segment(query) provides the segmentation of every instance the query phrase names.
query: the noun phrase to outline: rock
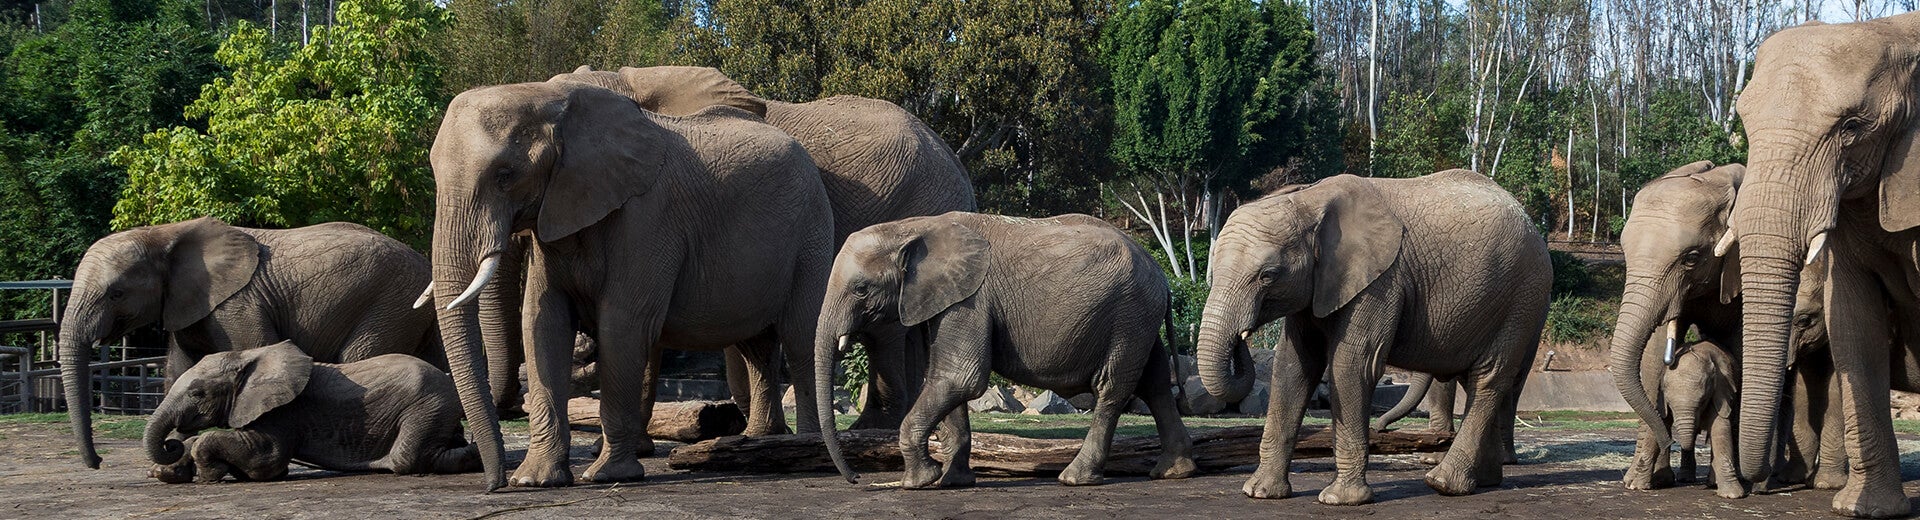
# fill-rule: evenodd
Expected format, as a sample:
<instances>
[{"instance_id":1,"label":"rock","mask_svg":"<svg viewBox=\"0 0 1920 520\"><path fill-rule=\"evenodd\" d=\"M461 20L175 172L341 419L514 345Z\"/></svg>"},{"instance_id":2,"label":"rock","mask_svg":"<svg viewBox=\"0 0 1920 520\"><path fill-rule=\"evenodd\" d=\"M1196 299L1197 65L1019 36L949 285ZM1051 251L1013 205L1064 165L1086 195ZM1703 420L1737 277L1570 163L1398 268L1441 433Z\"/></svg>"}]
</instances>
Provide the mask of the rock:
<instances>
[{"instance_id":1,"label":"rock","mask_svg":"<svg viewBox=\"0 0 1920 520\"><path fill-rule=\"evenodd\" d=\"M834 391L833 400L835 411L840 414L856 414L855 407L851 394L844 390L836 388Z\"/></svg>"},{"instance_id":2,"label":"rock","mask_svg":"<svg viewBox=\"0 0 1920 520\"><path fill-rule=\"evenodd\" d=\"M1250 416L1263 417L1267 414L1270 394L1269 386L1264 383L1256 383L1247 396L1237 405L1236 409L1239 413Z\"/></svg>"},{"instance_id":3,"label":"rock","mask_svg":"<svg viewBox=\"0 0 1920 520\"><path fill-rule=\"evenodd\" d=\"M1127 413L1139 415L1151 415L1151 411L1143 400L1137 397L1132 397L1127 409Z\"/></svg>"},{"instance_id":4,"label":"rock","mask_svg":"<svg viewBox=\"0 0 1920 520\"><path fill-rule=\"evenodd\" d=\"M1088 411L1093 409L1097 398L1092 393L1082 393L1068 399L1068 402L1077 409L1083 411Z\"/></svg>"},{"instance_id":5,"label":"rock","mask_svg":"<svg viewBox=\"0 0 1920 520\"><path fill-rule=\"evenodd\" d=\"M1024 405L1013 397L1013 392L1005 387L995 386L987 389L982 396L967 403L970 411L980 413L1019 413L1026 409Z\"/></svg>"},{"instance_id":6,"label":"rock","mask_svg":"<svg viewBox=\"0 0 1920 520\"><path fill-rule=\"evenodd\" d=\"M1026 404L1026 409L1020 413L1031 415L1073 414L1079 412L1067 400L1050 391L1044 391Z\"/></svg>"},{"instance_id":7,"label":"rock","mask_svg":"<svg viewBox=\"0 0 1920 520\"><path fill-rule=\"evenodd\" d=\"M1249 349L1253 362L1256 385L1264 385L1271 381L1271 374L1275 352L1274 350L1265 348Z\"/></svg>"},{"instance_id":8,"label":"rock","mask_svg":"<svg viewBox=\"0 0 1920 520\"><path fill-rule=\"evenodd\" d=\"M1180 407L1183 415L1208 415L1220 413L1226 409L1226 404L1215 398L1207 392L1199 376L1195 375L1187 377L1182 387L1184 394L1180 400Z\"/></svg>"},{"instance_id":9,"label":"rock","mask_svg":"<svg viewBox=\"0 0 1920 520\"><path fill-rule=\"evenodd\" d=\"M796 394L794 388L790 385L786 385L781 401L782 406L787 415L791 416L797 408Z\"/></svg>"},{"instance_id":10,"label":"rock","mask_svg":"<svg viewBox=\"0 0 1920 520\"><path fill-rule=\"evenodd\" d=\"M1040 395L1040 392L1037 392L1027 387L1018 385L1011 386L1011 394L1014 399L1022 403L1029 402Z\"/></svg>"},{"instance_id":11,"label":"rock","mask_svg":"<svg viewBox=\"0 0 1920 520\"><path fill-rule=\"evenodd\" d=\"M866 396L872 389L872 382L864 383L859 389L858 392L852 395L855 411L863 413L865 404L867 404Z\"/></svg>"},{"instance_id":12,"label":"rock","mask_svg":"<svg viewBox=\"0 0 1920 520\"><path fill-rule=\"evenodd\" d=\"M1182 354L1175 356L1177 362L1176 367L1176 377L1182 379L1198 375L1197 366L1197 362L1194 356Z\"/></svg>"}]
</instances>

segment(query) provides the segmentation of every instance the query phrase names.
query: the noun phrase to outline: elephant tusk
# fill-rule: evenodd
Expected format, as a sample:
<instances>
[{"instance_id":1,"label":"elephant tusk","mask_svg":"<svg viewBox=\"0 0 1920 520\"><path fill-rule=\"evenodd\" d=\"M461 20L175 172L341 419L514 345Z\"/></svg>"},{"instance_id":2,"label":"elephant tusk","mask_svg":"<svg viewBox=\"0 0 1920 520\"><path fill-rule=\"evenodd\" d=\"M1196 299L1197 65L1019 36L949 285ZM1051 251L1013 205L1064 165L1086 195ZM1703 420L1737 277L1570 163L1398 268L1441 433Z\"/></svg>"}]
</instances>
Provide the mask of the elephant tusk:
<instances>
[{"instance_id":1,"label":"elephant tusk","mask_svg":"<svg viewBox=\"0 0 1920 520\"><path fill-rule=\"evenodd\" d=\"M1240 335L1240 339L1244 342L1249 342L1252 335L1253 335L1253 331L1250 329L1248 330L1244 330Z\"/></svg>"},{"instance_id":2,"label":"elephant tusk","mask_svg":"<svg viewBox=\"0 0 1920 520\"><path fill-rule=\"evenodd\" d=\"M476 276L464 292L446 306L445 309L454 309L472 300L490 280L495 274L499 266L500 261L498 255L490 255L481 262Z\"/></svg>"},{"instance_id":3,"label":"elephant tusk","mask_svg":"<svg viewBox=\"0 0 1920 520\"><path fill-rule=\"evenodd\" d=\"M1736 240L1733 230L1729 228L1722 235L1716 243L1714 247L1713 252L1716 257L1724 257Z\"/></svg>"},{"instance_id":4,"label":"elephant tusk","mask_svg":"<svg viewBox=\"0 0 1920 520\"><path fill-rule=\"evenodd\" d=\"M838 343L837 347L838 351L843 354L848 353L851 349L851 344L850 335L843 335L838 336Z\"/></svg>"},{"instance_id":5,"label":"elephant tusk","mask_svg":"<svg viewBox=\"0 0 1920 520\"><path fill-rule=\"evenodd\" d=\"M1807 255L1803 263L1808 265L1812 264L1823 251L1828 236L1826 231L1821 231L1813 236L1810 243Z\"/></svg>"},{"instance_id":6,"label":"elephant tusk","mask_svg":"<svg viewBox=\"0 0 1920 520\"><path fill-rule=\"evenodd\" d=\"M434 286L430 281L426 288L413 304L411 308L418 309L423 308L431 302Z\"/></svg>"},{"instance_id":7,"label":"elephant tusk","mask_svg":"<svg viewBox=\"0 0 1920 520\"><path fill-rule=\"evenodd\" d=\"M1678 332L1679 327L1677 318L1668 322L1665 344L1664 363L1671 368L1676 362L1676 345L1678 341Z\"/></svg>"}]
</instances>

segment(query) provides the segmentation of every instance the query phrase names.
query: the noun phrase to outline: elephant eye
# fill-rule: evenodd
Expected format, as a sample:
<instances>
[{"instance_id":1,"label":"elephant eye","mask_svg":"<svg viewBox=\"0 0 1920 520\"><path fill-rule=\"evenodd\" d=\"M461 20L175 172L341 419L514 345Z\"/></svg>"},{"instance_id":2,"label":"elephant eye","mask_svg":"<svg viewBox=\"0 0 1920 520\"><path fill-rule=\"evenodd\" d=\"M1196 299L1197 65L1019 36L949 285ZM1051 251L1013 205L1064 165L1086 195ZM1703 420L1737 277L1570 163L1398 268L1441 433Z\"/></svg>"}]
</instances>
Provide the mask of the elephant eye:
<instances>
[{"instance_id":1,"label":"elephant eye","mask_svg":"<svg viewBox=\"0 0 1920 520\"><path fill-rule=\"evenodd\" d=\"M1869 129L1872 122L1857 116L1847 118L1847 119L1841 122L1840 129L1844 138L1850 143L1859 138L1862 133Z\"/></svg>"},{"instance_id":2,"label":"elephant eye","mask_svg":"<svg viewBox=\"0 0 1920 520\"><path fill-rule=\"evenodd\" d=\"M1684 256L1683 259L1684 264L1689 267L1695 266L1698 263L1702 256L1701 252L1697 249L1688 251Z\"/></svg>"},{"instance_id":3,"label":"elephant eye","mask_svg":"<svg viewBox=\"0 0 1920 520\"><path fill-rule=\"evenodd\" d=\"M205 390L196 388L189 391L189 396L197 399L205 397Z\"/></svg>"},{"instance_id":4,"label":"elephant eye","mask_svg":"<svg viewBox=\"0 0 1920 520\"><path fill-rule=\"evenodd\" d=\"M1259 283L1264 286L1269 286L1274 284L1280 277L1278 269L1270 268L1264 270L1259 273L1258 278Z\"/></svg>"},{"instance_id":5,"label":"elephant eye","mask_svg":"<svg viewBox=\"0 0 1920 520\"><path fill-rule=\"evenodd\" d=\"M123 299L125 294L124 290L118 289L113 289L109 291L108 296L109 299L115 301L119 301Z\"/></svg>"},{"instance_id":6,"label":"elephant eye","mask_svg":"<svg viewBox=\"0 0 1920 520\"><path fill-rule=\"evenodd\" d=\"M869 292L868 284L864 282L860 282L853 285L852 292L855 297L863 299L867 297Z\"/></svg>"},{"instance_id":7,"label":"elephant eye","mask_svg":"<svg viewBox=\"0 0 1920 520\"><path fill-rule=\"evenodd\" d=\"M1795 320L1795 325L1800 328L1808 328L1812 326L1814 319L1811 314L1805 314L1798 316Z\"/></svg>"}]
</instances>

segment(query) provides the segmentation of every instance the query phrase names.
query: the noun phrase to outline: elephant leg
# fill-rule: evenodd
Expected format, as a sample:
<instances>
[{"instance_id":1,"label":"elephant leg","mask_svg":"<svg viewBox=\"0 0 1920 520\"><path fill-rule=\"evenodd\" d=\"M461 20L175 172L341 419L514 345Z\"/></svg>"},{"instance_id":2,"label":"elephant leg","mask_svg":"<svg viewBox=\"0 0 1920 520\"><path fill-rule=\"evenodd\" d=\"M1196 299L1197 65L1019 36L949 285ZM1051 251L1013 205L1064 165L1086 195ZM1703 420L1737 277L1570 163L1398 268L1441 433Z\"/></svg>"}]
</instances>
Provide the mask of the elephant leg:
<instances>
[{"instance_id":1,"label":"elephant leg","mask_svg":"<svg viewBox=\"0 0 1920 520\"><path fill-rule=\"evenodd\" d=\"M1818 441L1817 417L1810 413L1812 377L1806 366L1797 364L1792 370L1791 382L1780 410L1780 421L1788 426L1789 438L1779 446L1779 454L1771 480L1778 485L1807 483L1817 457Z\"/></svg>"},{"instance_id":2,"label":"elephant leg","mask_svg":"<svg viewBox=\"0 0 1920 520\"><path fill-rule=\"evenodd\" d=\"M960 468L952 462L966 462L970 437L965 440L943 436L942 443L952 443L954 447L948 466L943 467L930 456L928 446L929 437L937 421L950 420L950 416L968 400L984 392L986 364L976 364L978 373L962 373L947 377L938 377L930 381L900 428L899 447L905 462L905 473L901 487L909 489L922 489L938 486L944 474Z\"/></svg>"},{"instance_id":3,"label":"elephant leg","mask_svg":"<svg viewBox=\"0 0 1920 520\"><path fill-rule=\"evenodd\" d=\"M1675 468L1676 481L1689 483L1697 480L1697 432L1688 431L1674 433L1679 444L1680 462Z\"/></svg>"},{"instance_id":4,"label":"elephant leg","mask_svg":"<svg viewBox=\"0 0 1920 520\"><path fill-rule=\"evenodd\" d=\"M1430 388L1425 398L1429 416L1428 431L1450 434L1455 433L1455 421L1454 412L1456 395L1460 386L1457 379L1443 382L1436 381ZM1419 455L1419 462L1426 465L1438 465L1444 453L1430 452Z\"/></svg>"},{"instance_id":5,"label":"elephant leg","mask_svg":"<svg viewBox=\"0 0 1920 520\"><path fill-rule=\"evenodd\" d=\"M290 449L273 436L256 430L221 430L203 433L190 450L190 455L196 462L196 479L200 482L217 482L230 473L243 480L262 481L279 479L286 475L290 458Z\"/></svg>"},{"instance_id":6,"label":"elephant leg","mask_svg":"<svg viewBox=\"0 0 1920 520\"><path fill-rule=\"evenodd\" d=\"M1374 337L1374 330L1392 331L1396 329L1389 318L1387 327L1356 327L1337 343L1331 355L1332 374L1328 380L1332 399L1332 427L1335 437L1334 450L1336 473L1334 481L1319 493L1319 502L1331 505L1355 505L1371 503L1372 493L1366 479L1366 468L1368 457L1368 423L1374 389L1384 369L1384 357L1380 351L1389 339Z\"/></svg>"},{"instance_id":7,"label":"elephant leg","mask_svg":"<svg viewBox=\"0 0 1920 520\"><path fill-rule=\"evenodd\" d=\"M644 374L657 349L664 348L657 342L665 316L661 306L603 297L600 310L599 334L594 335L599 345L599 377L602 395L601 407L603 447L597 458L581 476L585 480L595 482L624 482L644 480L645 470L639 460L639 449L645 442L652 409L644 400L647 391L643 378L632 378L630 374ZM630 319L603 319L611 316L626 316Z\"/></svg>"},{"instance_id":8,"label":"elephant leg","mask_svg":"<svg viewBox=\"0 0 1920 520\"><path fill-rule=\"evenodd\" d=\"M1839 378L1831 372L1831 366L1827 366L1823 385L1826 389L1819 397L1819 412L1822 418L1819 433L1819 452L1812 486L1817 489L1840 489L1846 486L1849 475L1846 444L1846 421L1840 399L1841 391Z\"/></svg>"},{"instance_id":9,"label":"elephant leg","mask_svg":"<svg viewBox=\"0 0 1920 520\"><path fill-rule=\"evenodd\" d=\"M851 429L897 429L902 416L904 406L909 396L904 384L907 380L908 350L906 328L895 323L882 323L870 328L864 341L866 349L870 374L868 391L863 394L864 405L858 419L852 424Z\"/></svg>"},{"instance_id":10,"label":"elephant leg","mask_svg":"<svg viewBox=\"0 0 1920 520\"><path fill-rule=\"evenodd\" d=\"M1243 493L1252 498L1288 498L1292 493L1288 473L1308 397L1319 382L1326 366L1323 340L1290 320L1284 330L1284 337L1276 347L1270 374L1269 413L1266 420L1259 449L1259 463L1254 473L1243 486Z\"/></svg>"},{"instance_id":11,"label":"elephant leg","mask_svg":"<svg viewBox=\"0 0 1920 520\"><path fill-rule=\"evenodd\" d=\"M969 409L965 406L957 406L947 414L938 427L939 437L942 443L941 452L946 460L942 467L941 477L936 487L948 488L957 487L972 487L976 481L976 475L970 468L971 436L969 418Z\"/></svg>"},{"instance_id":12,"label":"elephant leg","mask_svg":"<svg viewBox=\"0 0 1920 520\"><path fill-rule=\"evenodd\" d=\"M1499 460L1498 414L1506 409L1501 394L1514 385L1503 378L1506 374L1484 373L1469 376L1463 381L1469 393L1466 416L1460 428L1460 432L1439 465L1427 473L1425 479L1429 486L1444 495L1455 496L1470 494L1478 487L1499 484Z\"/></svg>"},{"instance_id":13,"label":"elephant leg","mask_svg":"<svg viewBox=\"0 0 1920 520\"><path fill-rule=\"evenodd\" d=\"M1120 416L1129 404L1142 375L1139 371L1128 373L1114 371L1113 366L1122 365L1127 357L1144 354L1150 357L1158 357L1158 348L1152 339L1146 340L1148 344L1130 343L1141 340L1122 336L1112 341L1107 370L1094 377L1093 386L1095 400L1089 429L1075 458L1057 478L1065 485L1092 485L1102 482L1112 438Z\"/></svg>"},{"instance_id":14,"label":"elephant leg","mask_svg":"<svg viewBox=\"0 0 1920 520\"><path fill-rule=\"evenodd\" d=\"M665 348L657 347L650 350L647 364L643 374L640 399L644 409L648 410L650 427L650 413L657 401L660 375ZM655 442L649 431L643 431L636 439L634 448L637 456L642 457L652 456L656 451ZM604 450L605 435L596 440L592 453L596 458Z\"/></svg>"},{"instance_id":15,"label":"elephant leg","mask_svg":"<svg viewBox=\"0 0 1920 520\"><path fill-rule=\"evenodd\" d=\"M560 291L551 289L543 276L529 275L525 285L525 303L522 314L528 323L522 334L529 382L523 407L528 415L529 445L523 461L509 478L509 485L524 487L553 487L572 485L573 479L570 464L571 434L565 414L565 401L571 389L572 352L576 333L571 305ZM530 272L542 274L543 255L535 254ZM603 355L607 347L603 342L600 347Z\"/></svg>"},{"instance_id":16,"label":"elephant leg","mask_svg":"<svg viewBox=\"0 0 1920 520\"><path fill-rule=\"evenodd\" d=\"M1498 418L1501 444L1501 464L1506 465L1519 464L1514 438L1517 415L1517 406L1519 398L1524 388L1525 378L1524 372L1516 380L1510 394L1501 399L1502 404L1501 413ZM1531 366L1531 355L1527 366Z\"/></svg>"},{"instance_id":17,"label":"elephant leg","mask_svg":"<svg viewBox=\"0 0 1920 520\"><path fill-rule=\"evenodd\" d=\"M1153 479L1181 479L1191 477L1198 468L1191 456L1191 437L1180 418L1171 387L1171 363L1163 345L1156 345L1133 393L1146 404L1153 417L1162 448L1159 460L1149 474Z\"/></svg>"},{"instance_id":18,"label":"elephant leg","mask_svg":"<svg viewBox=\"0 0 1920 520\"><path fill-rule=\"evenodd\" d=\"M1669 447L1658 445L1651 426L1642 424L1638 431L1633 461L1623 479L1623 484L1627 489L1642 490L1662 489L1673 486L1675 479L1671 463L1671 452Z\"/></svg>"},{"instance_id":19,"label":"elephant leg","mask_svg":"<svg viewBox=\"0 0 1920 520\"><path fill-rule=\"evenodd\" d=\"M751 420L753 413L752 405L755 397L753 393L753 386L750 380L753 376L749 372L745 355L741 351L742 345L733 345L726 348L723 355L725 375L731 399L736 405L743 415ZM658 371L658 359L650 362L649 371Z\"/></svg>"},{"instance_id":20,"label":"elephant leg","mask_svg":"<svg viewBox=\"0 0 1920 520\"><path fill-rule=\"evenodd\" d=\"M782 434L789 432L779 400L779 388L773 363L779 346L772 334L762 334L728 349L739 353L743 370L741 383L746 389L741 393L750 404L741 409L747 414L747 424L743 434L751 436Z\"/></svg>"},{"instance_id":21,"label":"elephant leg","mask_svg":"<svg viewBox=\"0 0 1920 520\"><path fill-rule=\"evenodd\" d=\"M1848 459L1851 469L1847 484L1833 497L1831 509L1836 514L1858 517L1893 517L1908 514L1910 505L1902 490L1898 454L1891 422L1890 377L1887 349L1892 342L1886 304L1879 295L1883 292L1873 274L1836 258L1830 265L1829 288L1826 293L1830 346L1842 391L1841 399L1845 414Z\"/></svg>"},{"instance_id":22,"label":"elephant leg","mask_svg":"<svg viewBox=\"0 0 1920 520\"><path fill-rule=\"evenodd\" d=\"M1716 416L1712 418L1708 441L1712 451L1711 467L1709 471L1710 481L1716 490L1716 494L1724 498L1736 499L1746 497L1746 487L1739 482L1735 441L1737 434L1732 418ZM1725 396L1727 402L1722 402L1720 406L1738 406L1729 396Z\"/></svg>"}]
</instances>

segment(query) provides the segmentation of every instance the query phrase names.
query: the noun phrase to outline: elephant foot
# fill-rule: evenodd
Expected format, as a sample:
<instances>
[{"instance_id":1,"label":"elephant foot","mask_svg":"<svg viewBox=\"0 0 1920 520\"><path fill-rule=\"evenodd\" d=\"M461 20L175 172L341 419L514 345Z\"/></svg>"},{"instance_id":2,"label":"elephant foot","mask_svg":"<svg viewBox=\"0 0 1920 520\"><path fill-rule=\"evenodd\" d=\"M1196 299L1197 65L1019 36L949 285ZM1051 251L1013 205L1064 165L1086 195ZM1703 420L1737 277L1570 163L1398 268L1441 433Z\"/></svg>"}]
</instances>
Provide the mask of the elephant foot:
<instances>
[{"instance_id":1,"label":"elephant foot","mask_svg":"<svg viewBox=\"0 0 1920 520\"><path fill-rule=\"evenodd\" d=\"M1674 471L1674 481L1681 483L1689 483L1697 481L1697 474L1696 470L1688 468L1684 468Z\"/></svg>"},{"instance_id":2,"label":"elephant foot","mask_svg":"<svg viewBox=\"0 0 1920 520\"><path fill-rule=\"evenodd\" d=\"M1910 510L1909 501L1897 483L1893 486L1869 486L1850 483L1833 497L1831 507L1832 513L1858 518L1890 518L1906 516Z\"/></svg>"},{"instance_id":3,"label":"elephant foot","mask_svg":"<svg viewBox=\"0 0 1920 520\"><path fill-rule=\"evenodd\" d=\"M922 455L918 461L909 457L901 483L901 487L905 489L929 489L935 487L943 475L941 467L930 458Z\"/></svg>"},{"instance_id":4,"label":"elephant foot","mask_svg":"<svg viewBox=\"0 0 1920 520\"><path fill-rule=\"evenodd\" d=\"M1843 489L1847 484L1849 479L1848 472L1843 469L1831 471L1816 471L1811 485L1814 489L1829 490L1834 490Z\"/></svg>"},{"instance_id":5,"label":"elephant foot","mask_svg":"<svg viewBox=\"0 0 1920 520\"><path fill-rule=\"evenodd\" d=\"M192 482L195 477L194 464L188 463L187 464L157 465L150 469L149 476L165 483L176 484Z\"/></svg>"},{"instance_id":6,"label":"elephant foot","mask_svg":"<svg viewBox=\"0 0 1920 520\"><path fill-rule=\"evenodd\" d=\"M742 431L741 435L752 437L755 436L780 435L793 433L784 422L773 422L769 421L769 424L763 425L751 425ZM856 425L853 429L861 429Z\"/></svg>"},{"instance_id":7,"label":"elephant foot","mask_svg":"<svg viewBox=\"0 0 1920 520\"><path fill-rule=\"evenodd\" d=\"M1083 462L1083 459L1076 458L1058 477L1058 481L1065 485L1074 486L1098 485L1103 481L1103 474L1090 468L1093 464Z\"/></svg>"},{"instance_id":8,"label":"elephant foot","mask_svg":"<svg viewBox=\"0 0 1920 520\"><path fill-rule=\"evenodd\" d=\"M1745 498L1748 494L1747 487L1736 480L1731 481L1722 481L1710 485L1718 496L1729 499L1738 499Z\"/></svg>"},{"instance_id":9,"label":"elephant foot","mask_svg":"<svg viewBox=\"0 0 1920 520\"><path fill-rule=\"evenodd\" d=\"M1674 486L1674 474L1671 468L1663 468L1651 472L1643 471L1636 468L1629 470L1627 474L1623 479L1623 484L1627 489L1640 490L1650 490L1666 488Z\"/></svg>"},{"instance_id":10,"label":"elephant foot","mask_svg":"<svg viewBox=\"0 0 1920 520\"><path fill-rule=\"evenodd\" d=\"M650 457L656 453L655 441L649 436L642 436L635 442L635 452L637 457ZM604 436L601 442L604 443Z\"/></svg>"},{"instance_id":11,"label":"elephant foot","mask_svg":"<svg viewBox=\"0 0 1920 520\"><path fill-rule=\"evenodd\" d=\"M1342 479L1337 479L1319 493L1318 500L1322 504L1343 506L1350 505L1361 505L1371 503L1373 497L1370 487L1362 480L1349 481Z\"/></svg>"},{"instance_id":12,"label":"elephant foot","mask_svg":"<svg viewBox=\"0 0 1920 520\"><path fill-rule=\"evenodd\" d=\"M1263 499L1279 499L1288 498L1292 494L1289 480L1284 470L1276 472L1267 471L1264 466L1256 470L1254 474L1243 486L1243 493L1250 498Z\"/></svg>"},{"instance_id":13,"label":"elephant foot","mask_svg":"<svg viewBox=\"0 0 1920 520\"><path fill-rule=\"evenodd\" d=\"M1191 477L1197 472L1197 466L1189 456L1182 455L1173 457L1166 457L1157 463L1156 467L1151 470L1150 477L1154 479L1182 479Z\"/></svg>"},{"instance_id":14,"label":"elephant foot","mask_svg":"<svg viewBox=\"0 0 1920 520\"><path fill-rule=\"evenodd\" d=\"M937 486L943 488L952 488L971 487L975 485L976 481L975 473L968 467L948 467L942 474Z\"/></svg>"},{"instance_id":15,"label":"elephant foot","mask_svg":"<svg viewBox=\"0 0 1920 520\"><path fill-rule=\"evenodd\" d=\"M1437 467L1425 475L1424 482L1441 495L1452 496L1462 496L1472 494L1480 484L1468 471L1443 471L1443 468Z\"/></svg>"},{"instance_id":16,"label":"elephant foot","mask_svg":"<svg viewBox=\"0 0 1920 520\"><path fill-rule=\"evenodd\" d=\"M560 487L572 485L573 480L571 471L564 459L557 463L552 461L547 457L537 457L530 455L513 473L509 479L509 485L516 487Z\"/></svg>"},{"instance_id":17,"label":"elephant foot","mask_svg":"<svg viewBox=\"0 0 1920 520\"><path fill-rule=\"evenodd\" d=\"M1430 452L1420 454L1417 461L1421 464L1431 466L1436 466L1440 464L1444 457L1444 452Z\"/></svg>"},{"instance_id":18,"label":"elephant foot","mask_svg":"<svg viewBox=\"0 0 1920 520\"><path fill-rule=\"evenodd\" d=\"M585 481L600 483L627 482L641 481L645 479L645 468L635 457L609 457L604 455L590 465L582 477Z\"/></svg>"},{"instance_id":19,"label":"elephant foot","mask_svg":"<svg viewBox=\"0 0 1920 520\"><path fill-rule=\"evenodd\" d=\"M194 471L195 475L194 479L195 483L208 484L218 483L224 480L230 469L225 464L215 463L199 463Z\"/></svg>"}]
</instances>

